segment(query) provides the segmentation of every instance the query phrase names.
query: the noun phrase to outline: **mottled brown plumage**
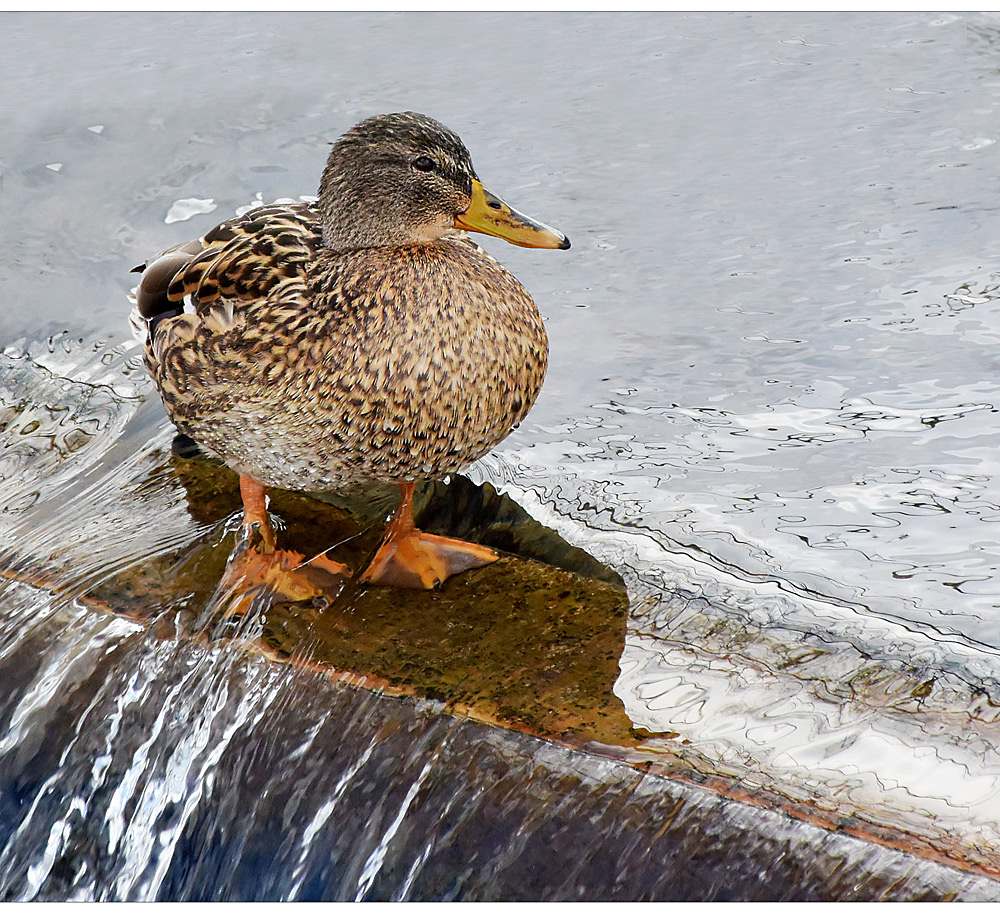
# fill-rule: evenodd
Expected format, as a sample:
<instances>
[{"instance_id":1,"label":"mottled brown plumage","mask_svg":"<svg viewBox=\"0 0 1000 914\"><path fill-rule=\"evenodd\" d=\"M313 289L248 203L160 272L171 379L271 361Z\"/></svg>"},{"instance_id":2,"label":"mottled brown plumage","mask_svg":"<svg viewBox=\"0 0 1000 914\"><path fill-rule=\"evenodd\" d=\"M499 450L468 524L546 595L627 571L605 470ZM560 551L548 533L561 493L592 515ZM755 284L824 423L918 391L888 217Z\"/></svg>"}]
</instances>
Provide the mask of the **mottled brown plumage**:
<instances>
[{"instance_id":1,"label":"mottled brown plumage","mask_svg":"<svg viewBox=\"0 0 1000 914\"><path fill-rule=\"evenodd\" d=\"M356 480L412 481L455 473L492 449L523 419L539 393L549 351L541 318L530 296L505 268L468 239L464 229L484 231L530 246L569 247L565 237L516 213L481 187L461 139L428 117L410 113L370 119L349 131L335 146L325 169L318 203L261 207L215 228L198 243L175 247L150 263L138 292L138 312L149 323L144 361L176 426L257 484L309 491L331 489ZM186 297L194 313L179 313Z\"/></svg>"}]
</instances>

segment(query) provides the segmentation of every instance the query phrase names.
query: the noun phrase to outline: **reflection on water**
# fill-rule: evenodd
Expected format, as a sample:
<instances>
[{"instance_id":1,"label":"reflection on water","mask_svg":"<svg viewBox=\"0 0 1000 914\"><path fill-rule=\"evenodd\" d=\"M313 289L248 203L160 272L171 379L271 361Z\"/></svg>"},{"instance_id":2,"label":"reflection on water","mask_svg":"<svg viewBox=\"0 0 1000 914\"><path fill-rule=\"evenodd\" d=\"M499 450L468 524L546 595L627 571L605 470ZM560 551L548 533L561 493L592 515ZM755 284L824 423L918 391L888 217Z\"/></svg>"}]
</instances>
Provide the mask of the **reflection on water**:
<instances>
[{"instance_id":1,"label":"reflection on water","mask_svg":"<svg viewBox=\"0 0 1000 914\"><path fill-rule=\"evenodd\" d=\"M600 489L587 480L563 481L558 488L526 490L519 496L537 518L605 560L628 570L633 616L616 689L634 723L654 733L673 730L682 739L649 741L644 745L678 755L704 775L729 774L745 786L783 797L790 808L804 803L811 812L834 812L841 827L889 826L906 832L915 846L930 847L994 870L1000 845L1000 761L995 746L998 689L996 652L928 628L909 627L856 606L795 589L783 581L751 576L664 539L623 514L594 513L586 527L559 512L560 505L593 503ZM532 467L522 464L506 469L512 479L530 476Z\"/></svg>"},{"instance_id":2,"label":"reflection on water","mask_svg":"<svg viewBox=\"0 0 1000 914\"><path fill-rule=\"evenodd\" d=\"M0 69L5 85L5 352L0 362L0 518L5 572L0 648L7 691L0 784L8 831L0 871L4 897L385 897L751 897L997 897L996 882L965 874L1000 874L998 562L997 385L997 18L989 13L827 16L733 15L571 17L554 30L545 17L378 17L303 18L147 17L113 29L101 18L12 19ZM228 642L200 646L170 628L178 613L142 628L94 609L94 594L146 566L168 570L197 544L224 554L225 521L195 511L167 458L171 438L123 333L128 266L259 201L311 193L330 139L364 115L407 108L428 111L466 135L488 183L549 213L575 238L568 271L516 250L493 249L537 297L554 348L544 396L514 437L471 472L624 577L632 605L616 691L644 745L572 753L448 716L412 697L389 702L252 659ZM39 568L59 573L58 596L35 580ZM554 866L525 866L540 849L562 855ZM656 777L656 771L698 781L710 794ZM871 841L916 851L917 862Z\"/></svg>"},{"instance_id":3,"label":"reflection on water","mask_svg":"<svg viewBox=\"0 0 1000 914\"><path fill-rule=\"evenodd\" d=\"M833 597L852 600L902 620L998 647L995 621L1000 598L996 576L1000 555L990 524L999 516L1000 498L992 468L997 408L996 386L981 372L962 380L963 361L950 363L946 372L893 385L885 375L859 391L856 377L837 374L791 383L778 371L760 382L769 386L754 403L726 405L735 395L678 400L666 405L655 375L617 389L571 421L547 427L533 444L527 461L539 468L562 463L605 487L607 507L620 519L642 518L642 523L756 574L776 574ZM926 319L913 329L935 334L935 321L993 304L1000 298L993 276L943 290L923 307ZM985 319L943 329L949 344L991 345L997 331ZM857 372L856 354L839 370ZM908 359L906 344L892 358ZM820 360L810 354L806 372ZM877 321L884 330L894 319Z\"/></svg>"}]
</instances>

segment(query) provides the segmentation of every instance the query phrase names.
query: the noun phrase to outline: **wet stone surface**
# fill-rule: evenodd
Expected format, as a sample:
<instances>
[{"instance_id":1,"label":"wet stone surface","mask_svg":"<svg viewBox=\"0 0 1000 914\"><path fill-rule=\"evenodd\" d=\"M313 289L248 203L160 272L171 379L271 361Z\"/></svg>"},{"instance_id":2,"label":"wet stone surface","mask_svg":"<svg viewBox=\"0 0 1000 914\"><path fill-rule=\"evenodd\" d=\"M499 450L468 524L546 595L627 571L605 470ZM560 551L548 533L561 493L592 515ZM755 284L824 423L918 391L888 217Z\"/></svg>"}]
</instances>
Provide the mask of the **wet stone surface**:
<instances>
[{"instance_id":1,"label":"wet stone surface","mask_svg":"<svg viewBox=\"0 0 1000 914\"><path fill-rule=\"evenodd\" d=\"M415 592L345 583L342 589L297 603L266 592L237 616L217 591L235 541L231 536L216 546L197 544L125 570L93 589L86 598L167 634L180 630L210 641L233 639L265 655L338 674L384 689L435 699L453 709L550 737L628 745L636 742L619 699L612 692L624 643L628 599L622 584L611 583L617 576L536 523L508 499L458 477L451 485L421 486L416 519L429 531L527 552L582 569L583 575L509 553L493 564L452 578L439 591ZM376 522L362 529L351 514L309 498L279 491L271 505L282 527L281 546L312 557L337 542L329 556L356 569L363 568L381 539L382 525ZM198 458L176 461L170 469L184 485L190 505L202 523L218 525L240 508L237 475ZM352 501L371 507L392 498L356 496Z\"/></svg>"}]
</instances>

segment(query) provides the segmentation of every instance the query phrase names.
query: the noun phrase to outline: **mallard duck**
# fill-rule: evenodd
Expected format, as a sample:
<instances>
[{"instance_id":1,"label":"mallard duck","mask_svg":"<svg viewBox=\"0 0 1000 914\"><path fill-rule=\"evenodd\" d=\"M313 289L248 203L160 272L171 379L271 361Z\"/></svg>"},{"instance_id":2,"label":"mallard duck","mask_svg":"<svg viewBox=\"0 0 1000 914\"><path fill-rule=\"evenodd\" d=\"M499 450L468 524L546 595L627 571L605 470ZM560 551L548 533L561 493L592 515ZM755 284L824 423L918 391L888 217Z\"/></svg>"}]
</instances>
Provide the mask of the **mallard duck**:
<instances>
[{"instance_id":1,"label":"mallard duck","mask_svg":"<svg viewBox=\"0 0 1000 914\"><path fill-rule=\"evenodd\" d=\"M245 526L271 569L292 573L302 557L279 552L266 509L266 486L317 493L362 480L393 481L402 496L380 547L359 580L364 583L432 589L454 573L496 561L497 553L483 546L423 533L414 524L412 504L415 481L444 477L462 470L506 438L528 412L540 392L549 348L541 317L531 297L511 273L470 239L467 232L482 232L524 247L567 249L571 243L563 234L516 211L482 186L460 136L429 117L408 111L374 117L355 125L334 144L323 173L316 203L263 206L216 227L199 240L174 247L147 263L136 297L135 317L144 334L144 361L174 425L240 474ZM346 575L349 570L324 558L325 568Z\"/></svg>"}]
</instances>

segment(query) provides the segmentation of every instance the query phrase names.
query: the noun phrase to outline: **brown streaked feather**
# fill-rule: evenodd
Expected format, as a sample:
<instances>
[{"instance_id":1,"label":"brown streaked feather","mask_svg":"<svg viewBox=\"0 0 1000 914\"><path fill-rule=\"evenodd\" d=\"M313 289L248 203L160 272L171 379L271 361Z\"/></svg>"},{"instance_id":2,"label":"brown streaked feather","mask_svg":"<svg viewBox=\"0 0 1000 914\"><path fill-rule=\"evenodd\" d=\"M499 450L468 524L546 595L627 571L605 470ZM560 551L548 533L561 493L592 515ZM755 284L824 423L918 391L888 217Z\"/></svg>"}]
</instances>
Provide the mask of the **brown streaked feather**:
<instances>
[{"instance_id":1,"label":"brown streaked feather","mask_svg":"<svg viewBox=\"0 0 1000 914\"><path fill-rule=\"evenodd\" d=\"M246 475L285 487L310 491L332 489L350 480L436 478L456 472L495 446L524 417L539 392L547 361L547 342L540 316L524 289L499 263L460 235L428 245L319 254L302 267L302 276L284 279L269 294L243 300L224 296L165 322L146 348L146 365L176 426Z\"/></svg>"},{"instance_id":2,"label":"brown streaked feather","mask_svg":"<svg viewBox=\"0 0 1000 914\"><path fill-rule=\"evenodd\" d=\"M177 303L190 295L195 306L211 304L221 297L249 300L267 297L279 283L303 277L310 261L315 257L320 241L319 217L309 203L284 206L264 206L214 228L201 240L202 250L176 272L167 290L167 299Z\"/></svg>"}]
</instances>

